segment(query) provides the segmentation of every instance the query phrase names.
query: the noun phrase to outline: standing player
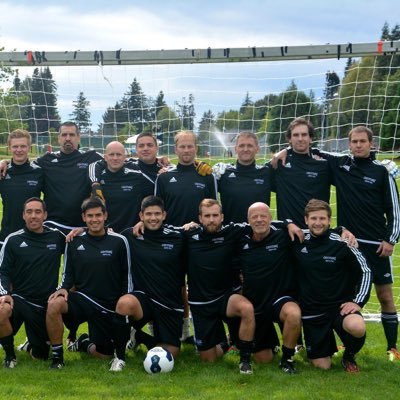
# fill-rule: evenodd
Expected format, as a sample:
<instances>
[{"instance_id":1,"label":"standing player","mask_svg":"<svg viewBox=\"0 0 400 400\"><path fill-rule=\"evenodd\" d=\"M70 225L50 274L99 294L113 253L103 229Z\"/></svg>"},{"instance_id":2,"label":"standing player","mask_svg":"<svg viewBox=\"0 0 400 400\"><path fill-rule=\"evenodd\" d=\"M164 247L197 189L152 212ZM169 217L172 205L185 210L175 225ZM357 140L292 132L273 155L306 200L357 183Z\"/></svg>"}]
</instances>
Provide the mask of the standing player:
<instances>
[{"instance_id":1,"label":"standing player","mask_svg":"<svg viewBox=\"0 0 400 400\"><path fill-rule=\"evenodd\" d=\"M65 237L58 231L48 229L42 225L47 215L45 203L40 198L29 198L23 206L23 219L26 223L24 228L11 234L6 238L0 254L0 341L5 352L5 359L4 364L6 368L14 368L17 362L14 347L14 336L19 330L23 322L29 342L28 350L34 359L47 359L49 351L45 320L48 295L52 293L57 285L59 273L60 261L65 245Z\"/></svg>"},{"instance_id":2,"label":"standing player","mask_svg":"<svg viewBox=\"0 0 400 400\"><path fill-rule=\"evenodd\" d=\"M244 297L238 293L239 288L234 288L232 268L232 259L235 247L243 233L244 227L233 223L222 227L223 217L221 206L216 199L204 199L199 206L199 219L202 225L187 235L188 249L188 273L189 303L192 312L195 334L195 340L201 359L205 361L214 361L227 350L226 338L223 323L227 318L240 318L239 339L237 344L240 350L240 362L239 369L242 374L252 374L251 358L255 326L254 311L252 304Z\"/></svg>"},{"instance_id":3,"label":"standing player","mask_svg":"<svg viewBox=\"0 0 400 400\"><path fill-rule=\"evenodd\" d=\"M316 152L327 159L332 171L337 196L338 224L345 226L357 237L360 249L367 259L373 274L373 279L377 296L381 306L381 318L387 342L387 352L389 359L395 359L400 360L400 354L397 349L398 323L397 313L393 298L392 286L393 280L391 260L394 247L400 237L400 215L399 198L396 183L382 164L374 159L371 150L373 143L373 132L365 126L357 126L349 132L349 147L352 155L339 157L321 152Z\"/></svg>"},{"instance_id":4,"label":"standing player","mask_svg":"<svg viewBox=\"0 0 400 400\"><path fill-rule=\"evenodd\" d=\"M273 174L274 180L274 191L276 192L277 208L277 216L279 220L291 219L298 226L305 228L304 217L304 209L309 200L313 198L323 200L329 203L330 195L331 176L328 163L324 160L318 160L313 158L311 152L311 145L314 135L314 127L310 122L303 118L296 118L289 125L286 133L286 137L291 147L287 152L286 163L279 162L276 169Z\"/></svg>"},{"instance_id":5,"label":"standing player","mask_svg":"<svg viewBox=\"0 0 400 400\"><path fill-rule=\"evenodd\" d=\"M198 207L200 202L205 198L217 198L217 192L215 179L212 175L202 176L196 170L195 160L197 149L196 135L190 131L180 131L175 136L175 152L178 157L179 162L175 169L169 171L158 176L155 187L155 195L161 197L164 201L168 214L166 219L166 223L177 226L181 226L189 221L198 221Z\"/></svg>"},{"instance_id":6,"label":"standing player","mask_svg":"<svg viewBox=\"0 0 400 400\"><path fill-rule=\"evenodd\" d=\"M0 236L0 242L2 243L7 235L22 228L25 224L22 213L24 203L28 198L35 197L39 197L42 189L43 181L42 169L33 163L29 162L28 157L29 150L31 146L31 138L30 133L24 130L18 129L10 133L8 139L8 147L12 154L12 158L5 177L0 180L0 191L3 207L3 213Z\"/></svg>"},{"instance_id":7,"label":"standing player","mask_svg":"<svg viewBox=\"0 0 400 400\"><path fill-rule=\"evenodd\" d=\"M88 322L89 334L82 334L77 341L77 349L88 353L97 358L110 358L114 352L114 345L112 340L115 335L113 328L117 326L114 310L119 297L132 289L129 251L126 239L121 235L107 231L104 225L107 218L107 214L104 203L98 198L89 198L82 203L82 217L88 228L87 232L75 237L73 241L67 244L64 260L64 269L60 288L49 297L46 320L47 328L51 344L53 360L50 368L59 369L64 367L62 338L63 334L63 320L68 328L71 323L74 327L84 322ZM71 287L75 287L76 291L70 291Z\"/></svg>"},{"instance_id":8,"label":"standing player","mask_svg":"<svg viewBox=\"0 0 400 400\"><path fill-rule=\"evenodd\" d=\"M279 366L283 372L292 374L297 372L292 357L295 352L295 346L301 330L301 311L293 296L296 290L292 252L292 243L286 229L279 229L271 224L272 217L269 207L264 203L257 202L251 205L248 211L248 221L252 229L250 233L242 238L239 257L241 270L243 275L243 289L242 294L251 301L255 310L256 321L254 359L259 362L270 362L273 357L273 350L279 342L276 333L273 322L279 322L282 326L282 356Z\"/></svg>"},{"instance_id":9,"label":"standing player","mask_svg":"<svg viewBox=\"0 0 400 400\"><path fill-rule=\"evenodd\" d=\"M105 160L105 168L101 170L99 177L102 193L107 205L108 215L108 226L112 228L115 232L120 232L124 229L135 225L139 219L140 204L143 198L154 192L154 185L153 181L139 170L135 170L128 168L125 164L125 148L120 142L114 141L109 143L106 147L104 156ZM96 168L97 162L88 167L91 175Z\"/></svg>"},{"instance_id":10,"label":"standing player","mask_svg":"<svg viewBox=\"0 0 400 400\"><path fill-rule=\"evenodd\" d=\"M141 328L148 322L153 320L154 338L150 337L150 343L144 343L150 348L160 345L169 350L175 358L179 355L180 339L182 331L183 305L181 288L184 283L185 264L184 241L182 233L163 225L166 215L163 202L159 197L149 196L143 200L141 207L140 218L144 226L144 233L137 237L132 235L131 229L125 231L131 251L132 274L135 280L134 290L120 298L117 304L116 311L119 315L128 316L132 322L137 331L136 335L141 334ZM116 358L111 368L115 371L120 371L125 365L124 353L126 340L119 341L122 348L119 352L123 358Z\"/></svg>"},{"instance_id":11,"label":"standing player","mask_svg":"<svg viewBox=\"0 0 400 400\"><path fill-rule=\"evenodd\" d=\"M319 200L311 199L305 209L305 221L309 229L306 233L304 242L295 245L295 254L298 271L297 277L299 284L299 296L303 322L303 327L308 357L314 366L323 369L329 369L331 365L331 357L337 350L333 331L336 331L345 346L342 362L345 371L358 373L359 369L355 360L355 356L361 349L365 341L365 323L360 312L361 308L367 303L370 293L371 285L371 272L363 255L357 249L348 247L345 242L341 241L338 235L329 229L331 218L331 210L328 203Z\"/></svg>"},{"instance_id":12,"label":"standing player","mask_svg":"<svg viewBox=\"0 0 400 400\"><path fill-rule=\"evenodd\" d=\"M247 218L247 211L250 205L256 202L270 203L272 169L269 165L261 166L256 166L256 156L259 151L258 139L255 133L243 131L239 133L236 139L235 151L237 154L237 160L235 165L228 165L221 163L216 164L213 168L215 174L218 180L218 188L224 213L225 220L231 222L244 222Z\"/></svg>"}]
</instances>

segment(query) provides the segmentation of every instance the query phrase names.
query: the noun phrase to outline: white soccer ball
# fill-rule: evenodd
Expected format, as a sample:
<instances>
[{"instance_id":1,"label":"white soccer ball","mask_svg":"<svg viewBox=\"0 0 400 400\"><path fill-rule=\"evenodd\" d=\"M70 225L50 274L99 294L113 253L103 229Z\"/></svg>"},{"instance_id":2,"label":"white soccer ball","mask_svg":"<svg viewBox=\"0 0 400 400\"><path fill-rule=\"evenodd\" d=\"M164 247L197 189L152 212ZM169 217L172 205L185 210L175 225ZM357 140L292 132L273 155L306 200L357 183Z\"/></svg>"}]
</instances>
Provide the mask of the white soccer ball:
<instances>
[{"instance_id":1,"label":"white soccer ball","mask_svg":"<svg viewBox=\"0 0 400 400\"><path fill-rule=\"evenodd\" d=\"M174 359L171 353L167 350L161 347L154 347L148 351L143 363L145 371L150 374L161 373L166 373L172 371L174 364Z\"/></svg>"}]
</instances>

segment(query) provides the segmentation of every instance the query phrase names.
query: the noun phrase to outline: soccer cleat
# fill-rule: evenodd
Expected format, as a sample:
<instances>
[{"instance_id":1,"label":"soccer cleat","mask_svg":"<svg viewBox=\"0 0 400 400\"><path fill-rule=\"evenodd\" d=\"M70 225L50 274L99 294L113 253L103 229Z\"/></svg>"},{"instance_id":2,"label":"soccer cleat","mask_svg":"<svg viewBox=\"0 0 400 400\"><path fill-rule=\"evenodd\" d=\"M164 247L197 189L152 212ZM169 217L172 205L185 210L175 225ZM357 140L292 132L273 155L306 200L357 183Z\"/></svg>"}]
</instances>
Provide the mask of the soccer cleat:
<instances>
[{"instance_id":1,"label":"soccer cleat","mask_svg":"<svg viewBox=\"0 0 400 400\"><path fill-rule=\"evenodd\" d=\"M305 349L303 345L301 344L299 344L295 346L295 354L297 354Z\"/></svg>"},{"instance_id":2,"label":"soccer cleat","mask_svg":"<svg viewBox=\"0 0 400 400\"><path fill-rule=\"evenodd\" d=\"M395 348L391 348L391 349L387 351L387 355L390 362L391 361L400 360L400 352Z\"/></svg>"},{"instance_id":3,"label":"soccer cleat","mask_svg":"<svg viewBox=\"0 0 400 400\"><path fill-rule=\"evenodd\" d=\"M136 339L135 334L136 336L136 329L133 327L131 327L130 335L130 339L128 341L126 345L126 350L134 350L136 347L137 346Z\"/></svg>"},{"instance_id":4,"label":"soccer cleat","mask_svg":"<svg viewBox=\"0 0 400 400\"><path fill-rule=\"evenodd\" d=\"M351 373L356 373L360 372L360 370L354 358L350 359L345 359L343 358L341 362L343 367L346 372Z\"/></svg>"},{"instance_id":5,"label":"soccer cleat","mask_svg":"<svg viewBox=\"0 0 400 400\"><path fill-rule=\"evenodd\" d=\"M125 361L121 360L116 357L111 361L110 371L118 372L123 370L125 366Z\"/></svg>"},{"instance_id":6,"label":"soccer cleat","mask_svg":"<svg viewBox=\"0 0 400 400\"><path fill-rule=\"evenodd\" d=\"M67 350L71 352L86 351L85 349L82 349L82 342L89 339L89 338L88 334L84 333L80 335L77 340L71 343L67 348Z\"/></svg>"},{"instance_id":7,"label":"soccer cleat","mask_svg":"<svg viewBox=\"0 0 400 400\"><path fill-rule=\"evenodd\" d=\"M4 367L7 368L11 369L15 368L17 364L17 360L15 358L9 359L6 358L4 361Z\"/></svg>"},{"instance_id":8,"label":"soccer cleat","mask_svg":"<svg viewBox=\"0 0 400 400\"><path fill-rule=\"evenodd\" d=\"M61 369L65 366L64 361L60 358L54 358L53 357L52 362L49 367L49 369Z\"/></svg>"},{"instance_id":9,"label":"soccer cleat","mask_svg":"<svg viewBox=\"0 0 400 400\"><path fill-rule=\"evenodd\" d=\"M284 373L289 374L296 374L297 372L296 367L295 369L295 364L294 360L290 359L286 359L288 360L281 360L279 367Z\"/></svg>"},{"instance_id":10,"label":"soccer cleat","mask_svg":"<svg viewBox=\"0 0 400 400\"><path fill-rule=\"evenodd\" d=\"M26 338L25 342L17 346L17 350L22 352L24 351L28 352L30 349L30 345L28 339Z\"/></svg>"},{"instance_id":11,"label":"soccer cleat","mask_svg":"<svg viewBox=\"0 0 400 400\"><path fill-rule=\"evenodd\" d=\"M252 366L250 362L245 361L241 361L239 365L239 370L240 374L252 374L253 372Z\"/></svg>"}]
</instances>

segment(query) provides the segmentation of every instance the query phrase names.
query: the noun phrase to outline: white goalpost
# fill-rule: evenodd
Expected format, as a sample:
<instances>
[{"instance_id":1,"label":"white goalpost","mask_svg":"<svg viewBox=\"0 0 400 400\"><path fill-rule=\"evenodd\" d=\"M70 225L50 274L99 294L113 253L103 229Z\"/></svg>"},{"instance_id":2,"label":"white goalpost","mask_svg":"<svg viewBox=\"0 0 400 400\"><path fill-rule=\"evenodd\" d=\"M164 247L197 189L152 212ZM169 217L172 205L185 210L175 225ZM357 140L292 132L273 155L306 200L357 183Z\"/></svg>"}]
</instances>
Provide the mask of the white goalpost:
<instances>
[{"instance_id":1,"label":"white goalpost","mask_svg":"<svg viewBox=\"0 0 400 400\"><path fill-rule=\"evenodd\" d=\"M221 160L230 161L234 159L234 140L238 132L248 130L258 134L261 149L258 161L262 163L270 159L272 153L286 145L285 133L287 125L296 117L310 118L316 129L315 146L330 151L347 152L347 134L353 125L364 124L373 129L378 159L400 160L400 41L379 41L375 43L354 43L299 46L166 50L154 51L80 51L48 52L44 51L0 52L0 71L10 67L9 79L0 77L0 155L7 157L7 134L19 126L30 131L34 140L33 153L39 155L50 149L57 150L56 129L60 121L74 119L71 114L80 115L78 111L89 111L91 117L83 122L75 119L78 124L82 123L82 149L93 148L101 152L109 142L116 139L125 143L128 154L135 154L134 136L144 130L153 130L160 142L160 154L168 155L174 163L173 136L181 128L195 130L199 139L199 157L212 163ZM394 287L396 303L400 308L400 250L393 257L395 281ZM379 304L374 294L366 308L366 318L379 321ZM76 99L81 92L87 102L80 110ZM46 67L50 68L51 76L43 73ZM50 100L53 93L57 99L54 105Z\"/></svg>"}]
</instances>

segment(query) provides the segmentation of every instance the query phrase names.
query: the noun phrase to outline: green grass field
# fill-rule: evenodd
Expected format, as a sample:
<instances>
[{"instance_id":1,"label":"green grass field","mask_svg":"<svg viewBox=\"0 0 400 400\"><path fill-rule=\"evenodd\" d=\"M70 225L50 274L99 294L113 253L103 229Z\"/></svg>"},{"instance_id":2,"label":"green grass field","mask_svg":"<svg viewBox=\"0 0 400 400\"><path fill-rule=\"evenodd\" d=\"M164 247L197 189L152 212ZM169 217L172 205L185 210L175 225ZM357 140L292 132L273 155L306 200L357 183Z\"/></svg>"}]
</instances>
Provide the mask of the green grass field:
<instances>
[{"instance_id":1,"label":"green grass field","mask_svg":"<svg viewBox=\"0 0 400 400\"><path fill-rule=\"evenodd\" d=\"M31 360L27 353L18 353L18 366L12 370L3 369L0 373L0 393L4 399L149 399L334 399L398 399L397 391L399 387L400 361L390 363L386 357L385 341L381 324L374 322L367 322L367 341L357 359L361 369L361 374L350 375L344 372L340 365L340 356L334 357L332 370L328 371L318 371L306 361L304 353L295 356L299 372L296 376L287 376L278 369L279 354L270 365L255 364L253 376L241 376L238 371L238 355L228 355L213 365L201 363L192 346L184 344L181 356L176 360L174 369L170 374L149 375L144 371L142 363L145 355L145 347L140 347L138 352L129 351L125 370L119 373L110 373L108 361L91 359L87 354L65 352L66 367L62 370L48 370L49 362ZM400 264L400 248L398 245L394 258L396 303L400 308L398 287ZM366 308L374 312L379 310L374 294ZM17 335L15 341L16 345L25 341L25 334L22 329ZM79 333L85 332L85 326L81 326ZM0 349L0 359L5 355ZM270 207L275 208L274 198Z\"/></svg>"}]
</instances>

